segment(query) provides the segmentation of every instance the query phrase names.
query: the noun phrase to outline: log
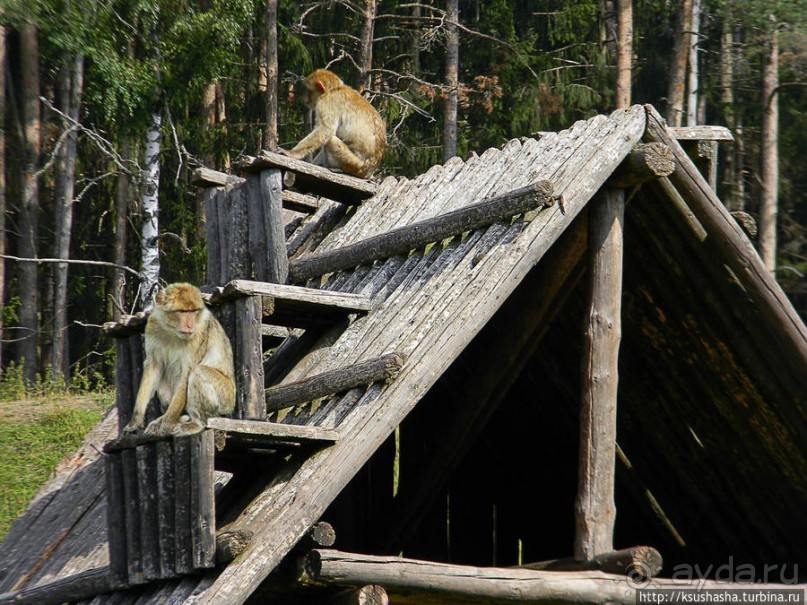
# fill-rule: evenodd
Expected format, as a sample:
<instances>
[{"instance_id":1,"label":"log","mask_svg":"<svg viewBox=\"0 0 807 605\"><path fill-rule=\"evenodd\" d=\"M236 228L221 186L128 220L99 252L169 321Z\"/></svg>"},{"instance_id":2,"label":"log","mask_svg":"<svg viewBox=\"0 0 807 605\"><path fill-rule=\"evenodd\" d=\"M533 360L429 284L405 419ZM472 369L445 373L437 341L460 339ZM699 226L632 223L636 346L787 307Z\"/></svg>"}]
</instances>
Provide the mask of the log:
<instances>
[{"instance_id":1,"label":"log","mask_svg":"<svg viewBox=\"0 0 807 605\"><path fill-rule=\"evenodd\" d=\"M667 127L671 135L676 139L680 141L692 140L715 141L734 141L734 138L729 129L721 126L703 125L697 126L675 127Z\"/></svg>"},{"instance_id":2,"label":"log","mask_svg":"<svg viewBox=\"0 0 807 605\"><path fill-rule=\"evenodd\" d=\"M282 196L283 207L287 209L306 214L313 214L319 209L320 205L319 198L283 189Z\"/></svg>"},{"instance_id":3,"label":"log","mask_svg":"<svg viewBox=\"0 0 807 605\"><path fill-rule=\"evenodd\" d=\"M244 179L235 175L225 173L204 167L199 167L193 171L190 180L190 184L202 187L210 187L223 186L232 183L242 182Z\"/></svg>"},{"instance_id":4,"label":"log","mask_svg":"<svg viewBox=\"0 0 807 605\"><path fill-rule=\"evenodd\" d=\"M377 190L377 185L372 182L345 174L333 172L326 168L280 154L264 151L257 157L248 157L237 165L238 169L246 173L260 172L267 169L279 169L290 172L294 177L293 183L285 186L293 186L301 192L320 195L345 204L358 204L374 195Z\"/></svg>"},{"instance_id":5,"label":"log","mask_svg":"<svg viewBox=\"0 0 807 605\"><path fill-rule=\"evenodd\" d=\"M537 207L548 207L554 203L552 184L548 181L538 181L530 185L465 207L434 218L404 226L341 248L325 252L308 254L290 262L289 279L293 282L303 282L308 279L336 271L355 267L409 252L413 249L495 223L529 211Z\"/></svg>"},{"instance_id":6,"label":"log","mask_svg":"<svg viewBox=\"0 0 807 605\"><path fill-rule=\"evenodd\" d=\"M261 325L263 314L260 297L237 298L234 303L235 311L236 336L234 347L235 380L236 388L236 404L234 415L239 418L258 419L265 417L263 397L264 379Z\"/></svg>"},{"instance_id":7,"label":"log","mask_svg":"<svg viewBox=\"0 0 807 605\"><path fill-rule=\"evenodd\" d=\"M681 141L682 146L703 175L713 190L716 190L717 180L718 141L694 140Z\"/></svg>"},{"instance_id":8,"label":"log","mask_svg":"<svg viewBox=\"0 0 807 605\"><path fill-rule=\"evenodd\" d=\"M662 568L662 558L660 553L654 548L647 546L638 546L617 551L599 554L587 561L578 561L573 558L560 559L526 564L519 566L520 569L526 569L550 571L574 571L597 570L606 573L630 576L638 580L654 578Z\"/></svg>"},{"instance_id":9,"label":"log","mask_svg":"<svg viewBox=\"0 0 807 605\"><path fill-rule=\"evenodd\" d=\"M758 228L756 220L748 213L743 211L732 211L731 215L740 226L748 237L752 239L756 237L758 233Z\"/></svg>"},{"instance_id":10,"label":"log","mask_svg":"<svg viewBox=\"0 0 807 605\"><path fill-rule=\"evenodd\" d=\"M654 579L646 582L596 571L559 572L511 568L482 568L402 558L365 555L323 549L311 551L305 561L305 573L297 581L305 585L352 586L382 585L396 604L415 605L436 605L454 602L466 604L475 603L493 605L549 603L558 604L589 604L634 605L639 601L639 589L693 591L700 589L723 590L760 590L760 584L740 583L695 579L690 583L680 579ZM766 589L783 591L801 597L806 585L765 584Z\"/></svg>"},{"instance_id":11,"label":"log","mask_svg":"<svg viewBox=\"0 0 807 605\"><path fill-rule=\"evenodd\" d=\"M584 351L580 421L580 448L577 498L575 504L575 534L574 556L579 561L591 560L596 556L613 550L613 531L616 513L614 499L616 440L616 404L618 373L618 353L621 335L622 260L623 252L623 224L625 199L624 190L606 189L589 204L588 240L590 292L588 320L584 337Z\"/></svg>"},{"instance_id":12,"label":"log","mask_svg":"<svg viewBox=\"0 0 807 605\"><path fill-rule=\"evenodd\" d=\"M215 557L217 565L223 565L232 561L245 550L254 536L254 532L247 529L239 529L232 531L224 531L216 536L216 544Z\"/></svg>"},{"instance_id":13,"label":"log","mask_svg":"<svg viewBox=\"0 0 807 605\"><path fill-rule=\"evenodd\" d=\"M391 379L399 373L406 360L404 354L392 353L347 367L329 371L290 384L276 386L266 389L266 398L267 412L294 406L351 389L360 386Z\"/></svg>"},{"instance_id":14,"label":"log","mask_svg":"<svg viewBox=\"0 0 807 605\"><path fill-rule=\"evenodd\" d=\"M99 567L76 574L67 576L48 583L11 592L0 594L0 605L60 605L66 602L75 602L90 598L97 595L109 592L115 588L110 572L109 567Z\"/></svg>"},{"instance_id":15,"label":"log","mask_svg":"<svg viewBox=\"0 0 807 605\"><path fill-rule=\"evenodd\" d=\"M669 176L675 169L675 164L672 150L666 145L659 143L645 143L636 146L628 156L617 169L609 180L608 185L617 188L626 188L634 186L663 177Z\"/></svg>"}]
</instances>

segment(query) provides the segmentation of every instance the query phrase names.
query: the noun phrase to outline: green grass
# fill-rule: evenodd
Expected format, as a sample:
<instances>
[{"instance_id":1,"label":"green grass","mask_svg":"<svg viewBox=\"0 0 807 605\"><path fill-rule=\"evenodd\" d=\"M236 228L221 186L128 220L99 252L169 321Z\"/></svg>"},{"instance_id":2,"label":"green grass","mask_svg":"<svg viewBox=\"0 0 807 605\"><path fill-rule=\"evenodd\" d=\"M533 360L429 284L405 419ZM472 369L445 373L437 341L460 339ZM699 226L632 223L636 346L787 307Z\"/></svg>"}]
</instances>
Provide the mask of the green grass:
<instances>
[{"instance_id":1,"label":"green grass","mask_svg":"<svg viewBox=\"0 0 807 605\"><path fill-rule=\"evenodd\" d=\"M0 541L6 535L13 521L25 508L31 498L47 479L51 477L58 462L65 456L78 448L90 428L99 421L112 401L113 395L109 393L74 396L67 394L45 399L28 399L0 402Z\"/></svg>"}]
</instances>

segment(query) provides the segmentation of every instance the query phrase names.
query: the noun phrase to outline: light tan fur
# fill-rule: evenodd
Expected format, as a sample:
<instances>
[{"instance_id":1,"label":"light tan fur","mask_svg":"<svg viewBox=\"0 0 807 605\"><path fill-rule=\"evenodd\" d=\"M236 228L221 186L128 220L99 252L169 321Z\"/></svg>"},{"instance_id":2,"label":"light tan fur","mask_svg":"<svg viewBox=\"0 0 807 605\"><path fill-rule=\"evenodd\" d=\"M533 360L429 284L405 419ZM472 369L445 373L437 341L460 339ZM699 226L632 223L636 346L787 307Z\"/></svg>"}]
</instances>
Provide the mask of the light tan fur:
<instances>
[{"instance_id":1,"label":"light tan fur","mask_svg":"<svg viewBox=\"0 0 807 605\"><path fill-rule=\"evenodd\" d=\"M234 370L231 344L220 324L204 304L199 289L188 283L176 283L170 285L156 295L154 308L147 322L145 332L145 358L143 375L137 395L132 418L124 429L127 434L143 428L146 409L150 400L156 394L161 403L163 415L151 422L145 430L146 434L183 435L202 431L209 417L232 412L235 402ZM187 422L181 422L183 413L189 417Z\"/></svg>"},{"instance_id":2,"label":"light tan fur","mask_svg":"<svg viewBox=\"0 0 807 605\"><path fill-rule=\"evenodd\" d=\"M291 150L285 153L291 157L301 159L315 152L319 151L314 163L361 177L369 177L374 171L380 162L386 147L385 125L380 115L365 98L356 91L343 83L339 77L326 69L317 69L305 79L305 103L314 113L314 129Z\"/></svg>"}]
</instances>

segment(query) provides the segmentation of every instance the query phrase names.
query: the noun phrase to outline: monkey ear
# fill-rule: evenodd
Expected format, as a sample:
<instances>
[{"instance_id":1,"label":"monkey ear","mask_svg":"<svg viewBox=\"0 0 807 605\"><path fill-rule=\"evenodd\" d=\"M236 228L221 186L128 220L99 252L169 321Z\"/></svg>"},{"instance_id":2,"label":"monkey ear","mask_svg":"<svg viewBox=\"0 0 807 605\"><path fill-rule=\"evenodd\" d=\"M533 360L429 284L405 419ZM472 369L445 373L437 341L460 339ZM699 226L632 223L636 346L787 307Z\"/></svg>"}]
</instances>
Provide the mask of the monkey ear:
<instances>
[{"instance_id":1,"label":"monkey ear","mask_svg":"<svg viewBox=\"0 0 807 605\"><path fill-rule=\"evenodd\" d=\"M319 90L321 94L325 94L326 92L326 88L323 82L321 81L317 81L316 84L317 89Z\"/></svg>"},{"instance_id":2,"label":"monkey ear","mask_svg":"<svg viewBox=\"0 0 807 605\"><path fill-rule=\"evenodd\" d=\"M163 305L165 302L166 295L165 295L164 291L161 290L156 293L155 297L155 301L157 305Z\"/></svg>"}]
</instances>

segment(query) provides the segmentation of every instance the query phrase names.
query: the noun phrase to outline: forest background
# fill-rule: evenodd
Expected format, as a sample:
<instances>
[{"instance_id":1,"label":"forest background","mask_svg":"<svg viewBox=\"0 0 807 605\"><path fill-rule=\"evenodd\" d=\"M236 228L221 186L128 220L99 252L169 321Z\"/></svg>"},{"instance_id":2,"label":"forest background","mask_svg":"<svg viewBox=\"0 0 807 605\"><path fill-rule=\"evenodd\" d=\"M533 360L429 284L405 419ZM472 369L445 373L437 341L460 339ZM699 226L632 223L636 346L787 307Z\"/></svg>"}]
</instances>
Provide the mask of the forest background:
<instances>
[{"instance_id":1,"label":"forest background","mask_svg":"<svg viewBox=\"0 0 807 605\"><path fill-rule=\"evenodd\" d=\"M389 143L381 174L411 177L455 155L464 157L530 134L569 127L572 123L632 102L654 104L672 125L720 124L731 128L735 143L720 145L719 195L731 210L747 212L759 222L758 245L763 258L804 316L807 298L807 164L802 157L807 119L807 0L324 0L306 3L282 0L0 0L0 372L21 382L54 381L86 387L106 384L114 368L112 342L101 333L102 322L142 309L155 281L205 283L204 214L189 176L201 165L228 173L240 157L279 145L288 149L308 131L298 84L313 69L326 66L369 98L386 119Z\"/></svg>"}]
</instances>

